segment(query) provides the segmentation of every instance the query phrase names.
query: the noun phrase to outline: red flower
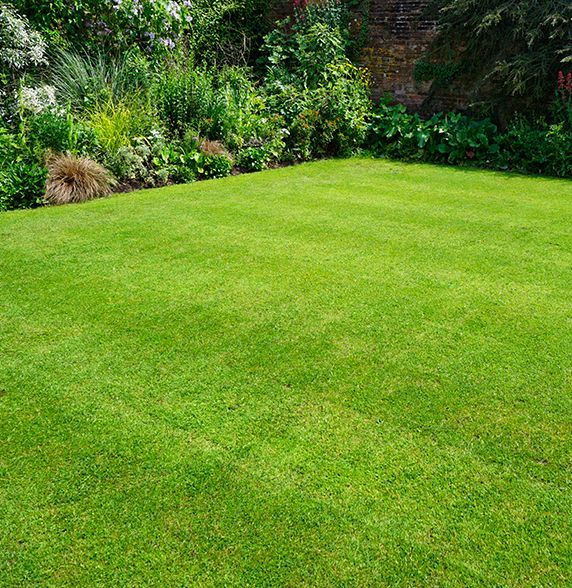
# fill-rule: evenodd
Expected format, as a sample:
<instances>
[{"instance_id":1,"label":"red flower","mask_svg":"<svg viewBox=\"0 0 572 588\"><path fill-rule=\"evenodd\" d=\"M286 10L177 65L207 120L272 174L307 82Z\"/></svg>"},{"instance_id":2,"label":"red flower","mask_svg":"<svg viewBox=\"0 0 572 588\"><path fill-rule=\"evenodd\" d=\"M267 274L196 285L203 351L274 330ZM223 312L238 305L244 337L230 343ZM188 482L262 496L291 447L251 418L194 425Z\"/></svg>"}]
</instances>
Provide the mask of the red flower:
<instances>
[{"instance_id":1,"label":"red flower","mask_svg":"<svg viewBox=\"0 0 572 588\"><path fill-rule=\"evenodd\" d=\"M558 73L557 84L558 91L561 96L563 102L567 102L572 100L572 72L569 72L565 75L561 69Z\"/></svg>"}]
</instances>

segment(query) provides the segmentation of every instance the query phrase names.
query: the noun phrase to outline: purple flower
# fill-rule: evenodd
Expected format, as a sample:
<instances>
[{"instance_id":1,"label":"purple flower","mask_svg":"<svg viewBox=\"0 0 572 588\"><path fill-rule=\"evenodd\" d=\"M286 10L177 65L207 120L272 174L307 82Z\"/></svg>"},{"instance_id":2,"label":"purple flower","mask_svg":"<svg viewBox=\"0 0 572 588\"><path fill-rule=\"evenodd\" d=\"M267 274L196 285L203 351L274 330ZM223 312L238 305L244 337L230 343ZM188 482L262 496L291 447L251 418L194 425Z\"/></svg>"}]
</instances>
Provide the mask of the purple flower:
<instances>
[{"instance_id":1,"label":"purple flower","mask_svg":"<svg viewBox=\"0 0 572 588\"><path fill-rule=\"evenodd\" d=\"M165 38L161 38L160 41L164 46L166 48L171 50L175 48L175 43L171 40L173 39Z\"/></svg>"},{"instance_id":2,"label":"purple flower","mask_svg":"<svg viewBox=\"0 0 572 588\"><path fill-rule=\"evenodd\" d=\"M172 1L167 4L167 13L174 19L179 19L180 17L180 11L181 9L179 5L175 2Z\"/></svg>"}]
</instances>

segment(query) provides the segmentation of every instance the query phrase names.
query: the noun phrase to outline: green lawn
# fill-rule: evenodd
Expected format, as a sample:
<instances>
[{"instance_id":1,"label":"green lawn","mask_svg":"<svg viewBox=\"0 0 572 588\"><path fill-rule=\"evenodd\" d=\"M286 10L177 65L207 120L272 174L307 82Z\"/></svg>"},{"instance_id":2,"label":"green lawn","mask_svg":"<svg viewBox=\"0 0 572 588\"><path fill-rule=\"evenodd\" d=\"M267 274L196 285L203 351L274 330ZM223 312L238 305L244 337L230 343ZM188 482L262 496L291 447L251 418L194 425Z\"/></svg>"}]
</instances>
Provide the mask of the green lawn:
<instances>
[{"instance_id":1,"label":"green lawn","mask_svg":"<svg viewBox=\"0 0 572 588\"><path fill-rule=\"evenodd\" d=\"M572 567L572 182L359 159L323 162L245 176L130 194L86 204L0 214L0 586L393 586L571 586Z\"/></svg>"}]
</instances>

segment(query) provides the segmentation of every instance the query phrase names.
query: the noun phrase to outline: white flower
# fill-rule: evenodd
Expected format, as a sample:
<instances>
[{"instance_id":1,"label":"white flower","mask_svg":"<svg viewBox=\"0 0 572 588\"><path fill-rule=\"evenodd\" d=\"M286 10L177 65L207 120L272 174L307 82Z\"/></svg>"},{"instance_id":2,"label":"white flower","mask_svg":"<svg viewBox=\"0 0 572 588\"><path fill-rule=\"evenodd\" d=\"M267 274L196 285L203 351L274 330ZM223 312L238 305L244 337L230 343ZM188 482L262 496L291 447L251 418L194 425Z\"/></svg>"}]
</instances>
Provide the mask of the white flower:
<instances>
[{"instance_id":1,"label":"white flower","mask_svg":"<svg viewBox=\"0 0 572 588\"><path fill-rule=\"evenodd\" d=\"M57 105L55 90L54 86L45 85L35 87L22 87L17 95L19 107L23 110L27 110L34 114L38 114L46 111L54 109Z\"/></svg>"},{"instance_id":2,"label":"white flower","mask_svg":"<svg viewBox=\"0 0 572 588\"><path fill-rule=\"evenodd\" d=\"M28 67L47 64L46 53L46 44L40 34L30 28L27 20L10 7L0 4L0 63L14 70L22 70Z\"/></svg>"}]
</instances>

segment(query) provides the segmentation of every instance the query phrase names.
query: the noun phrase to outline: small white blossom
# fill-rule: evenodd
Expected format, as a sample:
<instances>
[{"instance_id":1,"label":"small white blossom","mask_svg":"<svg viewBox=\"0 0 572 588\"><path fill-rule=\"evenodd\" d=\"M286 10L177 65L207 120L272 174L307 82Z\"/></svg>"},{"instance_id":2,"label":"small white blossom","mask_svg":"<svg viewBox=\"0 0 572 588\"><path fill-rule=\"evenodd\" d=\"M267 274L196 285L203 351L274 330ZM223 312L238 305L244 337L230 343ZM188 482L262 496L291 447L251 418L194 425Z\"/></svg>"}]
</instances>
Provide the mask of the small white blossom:
<instances>
[{"instance_id":1,"label":"small white blossom","mask_svg":"<svg viewBox=\"0 0 572 588\"><path fill-rule=\"evenodd\" d=\"M53 86L45 85L35 87L22 87L18 93L17 97L19 106L22 110L26 110L34 114L38 114L46 111L55 109L57 105L55 89Z\"/></svg>"},{"instance_id":2,"label":"small white blossom","mask_svg":"<svg viewBox=\"0 0 572 588\"><path fill-rule=\"evenodd\" d=\"M27 20L10 7L0 4L0 65L4 65L13 70L23 70L29 67L47 64L46 53L46 43L38 32L32 30Z\"/></svg>"}]
</instances>

